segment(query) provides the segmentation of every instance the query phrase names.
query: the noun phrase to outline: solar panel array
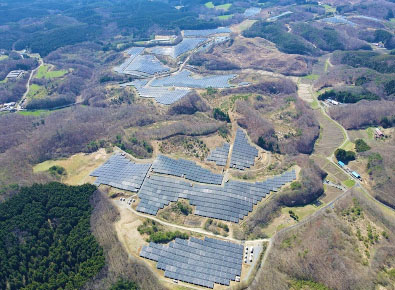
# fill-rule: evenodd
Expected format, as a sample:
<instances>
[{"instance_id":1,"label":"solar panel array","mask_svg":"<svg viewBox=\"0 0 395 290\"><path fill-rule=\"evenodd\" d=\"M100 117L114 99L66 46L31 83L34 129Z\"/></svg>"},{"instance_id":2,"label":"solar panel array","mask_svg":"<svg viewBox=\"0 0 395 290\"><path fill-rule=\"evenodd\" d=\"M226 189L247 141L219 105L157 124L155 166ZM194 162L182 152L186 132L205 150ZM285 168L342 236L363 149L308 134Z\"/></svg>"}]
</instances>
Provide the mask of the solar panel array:
<instances>
[{"instance_id":1,"label":"solar panel array","mask_svg":"<svg viewBox=\"0 0 395 290\"><path fill-rule=\"evenodd\" d=\"M266 180L262 182L253 183L237 181L229 181L223 186L203 184L194 184L192 187L189 182L171 177L156 175L152 175L148 178L146 178L139 192L140 203L137 208L138 211L153 215L157 214L158 210L163 208L172 202L176 202L180 197L189 200L190 204L196 207L193 214L237 223L251 212L254 206L264 198L272 191L276 191L285 184L294 180L296 177L295 171L290 171Z\"/></svg>"},{"instance_id":2,"label":"solar panel array","mask_svg":"<svg viewBox=\"0 0 395 290\"><path fill-rule=\"evenodd\" d=\"M230 28L226 27L220 27L215 29L197 30L185 30L184 33L184 37L207 37L212 35L225 33L229 33L231 32Z\"/></svg>"},{"instance_id":3,"label":"solar panel array","mask_svg":"<svg viewBox=\"0 0 395 290\"><path fill-rule=\"evenodd\" d=\"M250 7L252 8L247 8L244 13L244 16L247 17L251 17L256 15L260 13L261 12L261 8L255 7Z\"/></svg>"},{"instance_id":4,"label":"solar panel array","mask_svg":"<svg viewBox=\"0 0 395 290\"><path fill-rule=\"evenodd\" d=\"M138 92L139 96L145 98L153 98L159 103L164 105L168 105L172 104L187 95L190 91L190 89L169 88L165 87L152 87L146 86L148 80L136 80L127 84L134 86Z\"/></svg>"},{"instance_id":5,"label":"solar panel array","mask_svg":"<svg viewBox=\"0 0 395 290\"><path fill-rule=\"evenodd\" d=\"M232 74L226 75L214 75L197 78L192 77L192 73L188 70L184 69L178 73L168 76L162 78L158 78L152 81L151 86L158 87L172 87L170 86L193 88L206 88L210 87L215 88L227 88L232 86L228 82L237 75Z\"/></svg>"},{"instance_id":6,"label":"solar panel array","mask_svg":"<svg viewBox=\"0 0 395 290\"><path fill-rule=\"evenodd\" d=\"M162 55L166 55L175 58L189 51L194 49L206 40L205 38L184 38L180 43L174 46L167 46L169 47L160 46L156 47L151 50L152 53Z\"/></svg>"},{"instance_id":7,"label":"solar panel array","mask_svg":"<svg viewBox=\"0 0 395 290\"><path fill-rule=\"evenodd\" d=\"M336 16L332 17L323 19L324 22L335 24L348 24L352 26L356 26L358 25L351 21L350 21L346 18L343 16Z\"/></svg>"},{"instance_id":8,"label":"solar panel array","mask_svg":"<svg viewBox=\"0 0 395 290\"><path fill-rule=\"evenodd\" d=\"M118 154L114 154L109 160L100 167L93 171L90 175L98 178L96 180L94 183L96 185L105 184L117 188L130 191L137 192L140 188L146 176L151 164L137 164L132 162L125 157Z\"/></svg>"},{"instance_id":9,"label":"solar panel array","mask_svg":"<svg viewBox=\"0 0 395 290\"><path fill-rule=\"evenodd\" d=\"M142 54L145 48L143 47L133 47L128 50L127 49L127 54L131 57L136 57L138 55Z\"/></svg>"},{"instance_id":10,"label":"solar panel array","mask_svg":"<svg viewBox=\"0 0 395 290\"><path fill-rule=\"evenodd\" d=\"M224 145L216 148L213 150L207 158L208 161L212 161L216 162L216 165L220 166L224 166L226 165L229 153L230 146L229 143L224 143Z\"/></svg>"},{"instance_id":11,"label":"solar panel array","mask_svg":"<svg viewBox=\"0 0 395 290\"><path fill-rule=\"evenodd\" d=\"M155 56L151 55L136 55L134 54L129 58L120 66L114 69L116 71L120 73L133 75L141 77L148 77L158 73L162 73L169 72L170 68L159 61Z\"/></svg>"},{"instance_id":12,"label":"solar panel array","mask_svg":"<svg viewBox=\"0 0 395 290\"><path fill-rule=\"evenodd\" d=\"M231 281L235 280L236 276L241 276L243 252L243 245L238 244L205 237L204 240L192 237L188 240L178 239L166 245L151 243L147 246L143 246L139 256L158 262L157 268L165 271L165 277L209 288L214 288L214 283L229 286Z\"/></svg>"},{"instance_id":13,"label":"solar panel array","mask_svg":"<svg viewBox=\"0 0 395 290\"><path fill-rule=\"evenodd\" d=\"M238 128L236 135L235 141L233 146L230 164L230 166L240 170L243 170L250 167L254 165L255 159L258 155L258 150L254 146L250 145L246 135L242 129Z\"/></svg>"},{"instance_id":14,"label":"solar panel array","mask_svg":"<svg viewBox=\"0 0 395 290\"><path fill-rule=\"evenodd\" d=\"M166 174L180 177L184 177L187 179L198 182L210 184L222 184L223 175L212 173L210 170L203 168L192 161L181 159L176 160L162 155L159 155L152 165L152 170L157 173Z\"/></svg>"}]
</instances>

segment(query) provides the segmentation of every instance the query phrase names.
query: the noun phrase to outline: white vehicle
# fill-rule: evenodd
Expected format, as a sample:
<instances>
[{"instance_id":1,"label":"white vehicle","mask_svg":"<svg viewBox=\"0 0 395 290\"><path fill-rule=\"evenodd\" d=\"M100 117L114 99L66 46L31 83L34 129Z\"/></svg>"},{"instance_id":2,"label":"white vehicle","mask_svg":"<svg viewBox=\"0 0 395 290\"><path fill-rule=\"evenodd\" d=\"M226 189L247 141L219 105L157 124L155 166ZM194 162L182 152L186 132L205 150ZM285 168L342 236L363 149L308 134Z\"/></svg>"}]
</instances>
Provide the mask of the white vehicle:
<instances>
[{"instance_id":1,"label":"white vehicle","mask_svg":"<svg viewBox=\"0 0 395 290\"><path fill-rule=\"evenodd\" d=\"M173 282L177 284L178 284L178 280L173 279Z\"/></svg>"},{"instance_id":2,"label":"white vehicle","mask_svg":"<svg viewBox=\"0 0 395 290\"><path fill-rule=\"evenodd\" d=\"M251 253L255 252L254 251L254 247L251 247Z\"/></svg>"},{"instance_id":3,"label":"white vehicle","mask_svg":"<svg viewBox=\"0 0 395 290\"><path fill-rule=\"evenodd\" d=\"M244 261L244 263L247 263L247 258L245 258Z\"/></svg>"},{"instance_id":4,"label":"white vehicle","mask_svg":"<svg viewBox=\"0 0 395 290\"><path fill-rule=\"evenodd\" d=\"M132 199L133 204L136 200L134 199Z\"/></svg>"}]
</instances>

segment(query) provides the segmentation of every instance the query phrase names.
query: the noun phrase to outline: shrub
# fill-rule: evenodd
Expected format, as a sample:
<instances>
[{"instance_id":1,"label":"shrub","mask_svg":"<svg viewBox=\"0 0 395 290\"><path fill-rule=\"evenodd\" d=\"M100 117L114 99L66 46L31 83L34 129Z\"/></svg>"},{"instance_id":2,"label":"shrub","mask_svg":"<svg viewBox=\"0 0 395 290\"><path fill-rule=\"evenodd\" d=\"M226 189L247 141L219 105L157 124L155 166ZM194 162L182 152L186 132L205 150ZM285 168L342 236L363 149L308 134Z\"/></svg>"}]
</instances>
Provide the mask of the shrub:
<instances>
[{"instance_id":1,"label":"shrub","mask_svg":"<svg viewBox=\"0 0 395 290\"><path fill-rule=\"evenodd\" d=\"M355 142L355 147L357 152L362 152L370 150L372 148L362 139L357 139Z\"/></svg>"},{"instance_id":2,"label":"shrub","mask_svg":"<svg viewBox=\"0 0 395 290\"><path fill-rule=\"evenodd\" d=\"M138 290L138 288L136 284L134 282L122 279L121 279L110 288L110 290Z\"/></svg>"},{"instance_id":3,"label":"shrub","mask_svg":"<svg viewBox=\"0 0 395 290\"><path fill-rule=\"evenodd\" d=\"M213 111L213 115L214 119L222 121L227 121L225 122L230 123L230 118L228 113L223 111L219 108L215 108Z\"/></svg>"},{"instance_id":4,"label":"shrub","mask_svg":"<svg viewBox=\"0 0 395 290\"><path fill-rule=\"evenodd\" d=\"M301 189L302 185L300 182L296 181L294 182L292 182L291 185L290 184L292 190L296 190Z\"/></svg>"},{"instance_id":5,"label":"shrub","mask_svg":"<svg viewBox=\"0 0 395 290\"><path fill-rule=\"evenodd\" d=\"M335 151L335 155L337 159L338 160L343 162L347 164L350 161L355 160L355 152L351 151L347 151L339 148Z\"/></svg>"},{"instance_id":6,"label":"shrub","mask_svg":"<svg viewBox=\"0 0 395 290\"><path fill-rule=\"evenodd\" d=\"M66 175L66 169L64 167L56 165L53 165L55 166L50 167L48 171L53 175Z\"/></svg>"},{"instance_id":7,"label":"shrub","mask_svg":"<svg viewBox=\"0 0 395 290\"><path fill-rule=\"evenodd\" d=\"M161 232L156 232L150 235L149 239L148 240L149 242L162 243L167 243L177 238L184 239L188 239L189 237L189 235L185 233L181 233L180 231L176 231L174 232L168 231L164 232L160 231Z\"/></svg>"},{"instance_id":8,"label":"shrub","mask_svg":"<svg viewBox=\"0 0 395 290\"><path fill-rule=\"evenodd\" d=\"M177 207L180 211L182 214L187 215L191 214L192 212L192 207L187 204L186 204L182 202L177 202Z\"/></svg>"}]
</instances>

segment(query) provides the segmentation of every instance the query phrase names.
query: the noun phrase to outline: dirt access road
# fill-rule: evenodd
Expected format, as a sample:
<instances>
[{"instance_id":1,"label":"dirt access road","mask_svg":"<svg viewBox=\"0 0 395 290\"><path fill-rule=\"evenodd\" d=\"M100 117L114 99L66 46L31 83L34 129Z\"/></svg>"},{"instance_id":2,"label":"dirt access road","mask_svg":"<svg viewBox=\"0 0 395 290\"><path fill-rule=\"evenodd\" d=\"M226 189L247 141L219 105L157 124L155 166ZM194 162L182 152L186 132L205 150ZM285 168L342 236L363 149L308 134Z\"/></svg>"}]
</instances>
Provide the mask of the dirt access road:
<instances>
[{"instance_id":1,"label":"dirt access road","mask_svg":"<svg viewBox=\"0 0 395 290\"><path fill-rule=\"evenodd\" d=\"M30 90L30 86L31 80L40 67L44 64L41 58L38 59L39 63L39 66L33 70L31 72L28 80L26 84L26 90L23 96L22 95L22 99L18 102L17 106L17 110L19 111L23 109L24 105L25 102L28 94Z\"/></svg>"}]
</instances>

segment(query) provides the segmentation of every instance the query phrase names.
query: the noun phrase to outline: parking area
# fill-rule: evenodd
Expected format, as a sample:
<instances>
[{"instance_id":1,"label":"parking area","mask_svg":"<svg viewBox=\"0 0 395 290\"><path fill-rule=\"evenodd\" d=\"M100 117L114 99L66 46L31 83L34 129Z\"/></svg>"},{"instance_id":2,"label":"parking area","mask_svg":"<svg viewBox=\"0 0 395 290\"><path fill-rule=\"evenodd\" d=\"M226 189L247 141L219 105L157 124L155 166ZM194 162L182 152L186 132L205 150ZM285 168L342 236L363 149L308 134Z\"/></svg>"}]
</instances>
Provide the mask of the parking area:
<instances>
[{"instance_id":1,"label":"parking area","mask_svg":"<svg viewBox=\"0 0 395 290\"><path fill-rule=\"evenodd\" d=\"M258 261L262 251L262 242L255 242L251 241L253 242L247 242L244 247L243 259L243 263L251 266L255 266L256 262Z\"/></svg>"}]
</instances>

